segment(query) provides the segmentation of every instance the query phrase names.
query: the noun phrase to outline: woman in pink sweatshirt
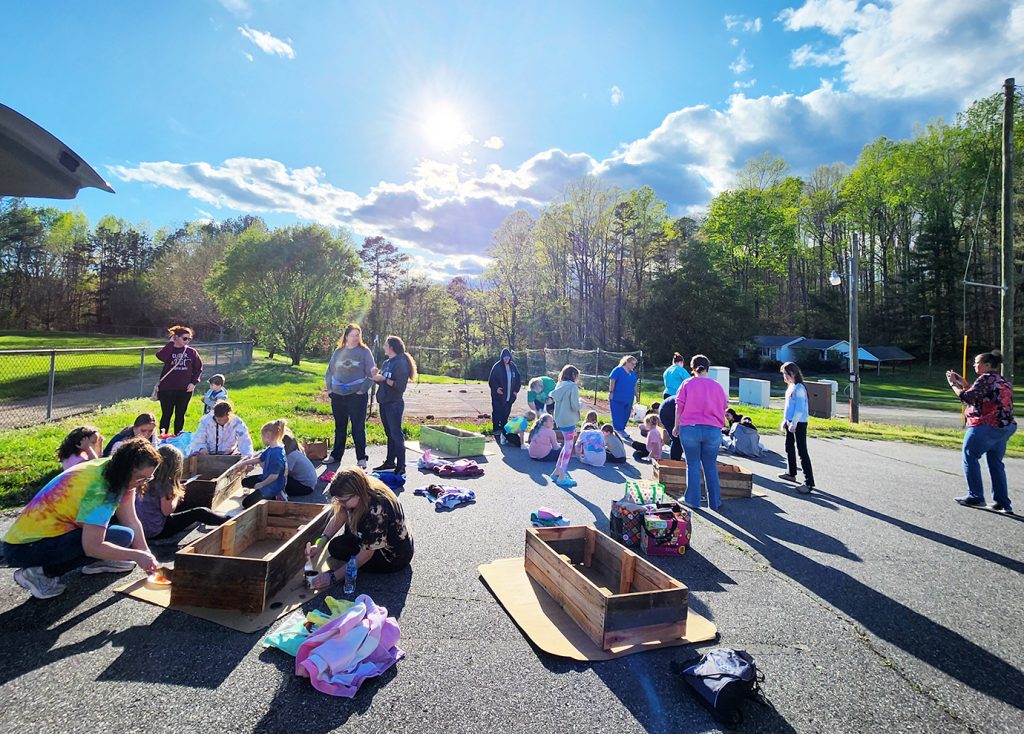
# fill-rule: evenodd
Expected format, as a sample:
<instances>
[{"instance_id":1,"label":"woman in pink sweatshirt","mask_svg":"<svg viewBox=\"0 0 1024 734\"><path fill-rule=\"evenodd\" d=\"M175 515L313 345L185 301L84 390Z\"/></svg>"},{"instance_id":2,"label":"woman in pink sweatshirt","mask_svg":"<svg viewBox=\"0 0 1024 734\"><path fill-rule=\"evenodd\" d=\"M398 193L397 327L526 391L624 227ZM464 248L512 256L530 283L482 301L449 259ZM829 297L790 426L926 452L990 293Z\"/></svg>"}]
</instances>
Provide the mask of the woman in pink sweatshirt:
<instances>
[{"instance_id":1,"label":"woman in pink sweatshirt","mask_svg":"<svg viewBox=\"0 0 1024 734\"><path fill-rule=\"evenodd\" d=\"M721 503L717 461L725 412L728 407L728 398L720 383L708 377L710 361L705 355L698 354L691 358L691 370L694 376L684 381L680 387L676 397L676 424L672 434L681 439L687 465L687 486L683 503L693 508L700 507L701 491L701 472L703 468L710 508L717 510Z\"/></svg>"}]
</instances>

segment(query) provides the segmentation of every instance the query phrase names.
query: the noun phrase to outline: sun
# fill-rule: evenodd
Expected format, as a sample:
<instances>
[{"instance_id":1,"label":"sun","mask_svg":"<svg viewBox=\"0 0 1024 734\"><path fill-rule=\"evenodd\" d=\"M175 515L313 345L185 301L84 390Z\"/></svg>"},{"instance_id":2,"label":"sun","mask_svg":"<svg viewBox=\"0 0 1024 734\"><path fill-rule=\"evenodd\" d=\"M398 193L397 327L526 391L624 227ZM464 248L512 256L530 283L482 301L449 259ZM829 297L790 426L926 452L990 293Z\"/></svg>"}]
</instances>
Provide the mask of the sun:
<instances>
[{"instance_id":1,"label":"sun","mask_svg":"<svg viewBox=\"0 0 1024 734\"><path fill-rule=\"evenodd\" d=\"M440 103L428 108L422 118L421 125L421 130L427 142L434 147L448 152L473 140L466 130L461 114L454 106L446 103Z\"/></svg>"}]
</instances>

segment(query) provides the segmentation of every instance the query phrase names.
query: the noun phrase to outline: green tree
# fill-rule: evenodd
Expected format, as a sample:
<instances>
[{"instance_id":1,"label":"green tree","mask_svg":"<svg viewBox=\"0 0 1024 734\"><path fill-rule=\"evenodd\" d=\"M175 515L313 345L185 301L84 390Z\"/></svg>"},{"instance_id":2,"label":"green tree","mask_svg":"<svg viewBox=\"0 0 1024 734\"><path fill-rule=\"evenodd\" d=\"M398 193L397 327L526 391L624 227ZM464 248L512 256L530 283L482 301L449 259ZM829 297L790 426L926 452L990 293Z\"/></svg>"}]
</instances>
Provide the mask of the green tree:
<instances>
[{"instance_id":1,"label":"green tree","mask_svg":"<svg viewBox=\"0 0 1024 734\"><path fill-rule=\"evenodd\" d=\"M244 231L215 266L207 284L207 290L222 312L262 336L279 338L293 364L297 364L313 343L336 331L348 316L365 305L366 293L358 283L359 259L348 235L334 236L325 228L315 225L269 230L252 227Z\"/></svg>"}]
</instances>

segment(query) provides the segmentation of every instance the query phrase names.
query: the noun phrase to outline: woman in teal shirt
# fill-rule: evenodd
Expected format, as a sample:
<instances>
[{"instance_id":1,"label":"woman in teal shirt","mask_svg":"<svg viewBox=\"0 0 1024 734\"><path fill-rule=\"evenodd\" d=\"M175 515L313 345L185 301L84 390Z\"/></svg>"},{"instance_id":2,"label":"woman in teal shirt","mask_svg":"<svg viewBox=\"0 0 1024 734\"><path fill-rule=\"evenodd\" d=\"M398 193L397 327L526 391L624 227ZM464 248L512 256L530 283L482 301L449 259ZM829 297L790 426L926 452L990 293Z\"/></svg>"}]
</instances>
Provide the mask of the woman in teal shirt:
<instances>
[{"instance_id":1,"label":"woman in teal shirt","mask_svg":"<svg viewBox=\"0 0 1024 734\"><path fill-rule=\"evenodd\" d=\"M667 398L676 395L683 381L692 377L684 365L685 361L683 356L679 353L675 352L673 358L673 364L665 370L663 375L664 385L664 392L663 397Z\"/></svg>"}]
</instances>

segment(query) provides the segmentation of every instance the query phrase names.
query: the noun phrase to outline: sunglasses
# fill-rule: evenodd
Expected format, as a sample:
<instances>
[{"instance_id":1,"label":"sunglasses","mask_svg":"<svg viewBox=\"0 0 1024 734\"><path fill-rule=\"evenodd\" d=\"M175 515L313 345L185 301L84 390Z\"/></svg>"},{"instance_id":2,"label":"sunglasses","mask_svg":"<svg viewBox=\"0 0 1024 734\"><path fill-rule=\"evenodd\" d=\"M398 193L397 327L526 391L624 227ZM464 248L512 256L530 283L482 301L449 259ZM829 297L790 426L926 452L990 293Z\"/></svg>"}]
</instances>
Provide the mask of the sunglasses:
<instances>
[{"instance_id":1,"label":"sunglasses","mask_svg":"<svg viewBox=\"0 0 1024 734\"><path fill-rule=\"evenodd\" d=\"M176 335L176 336L184 341L188 342L193 340L193 337L185 335Z\"/></svg>"}]
</instances>

